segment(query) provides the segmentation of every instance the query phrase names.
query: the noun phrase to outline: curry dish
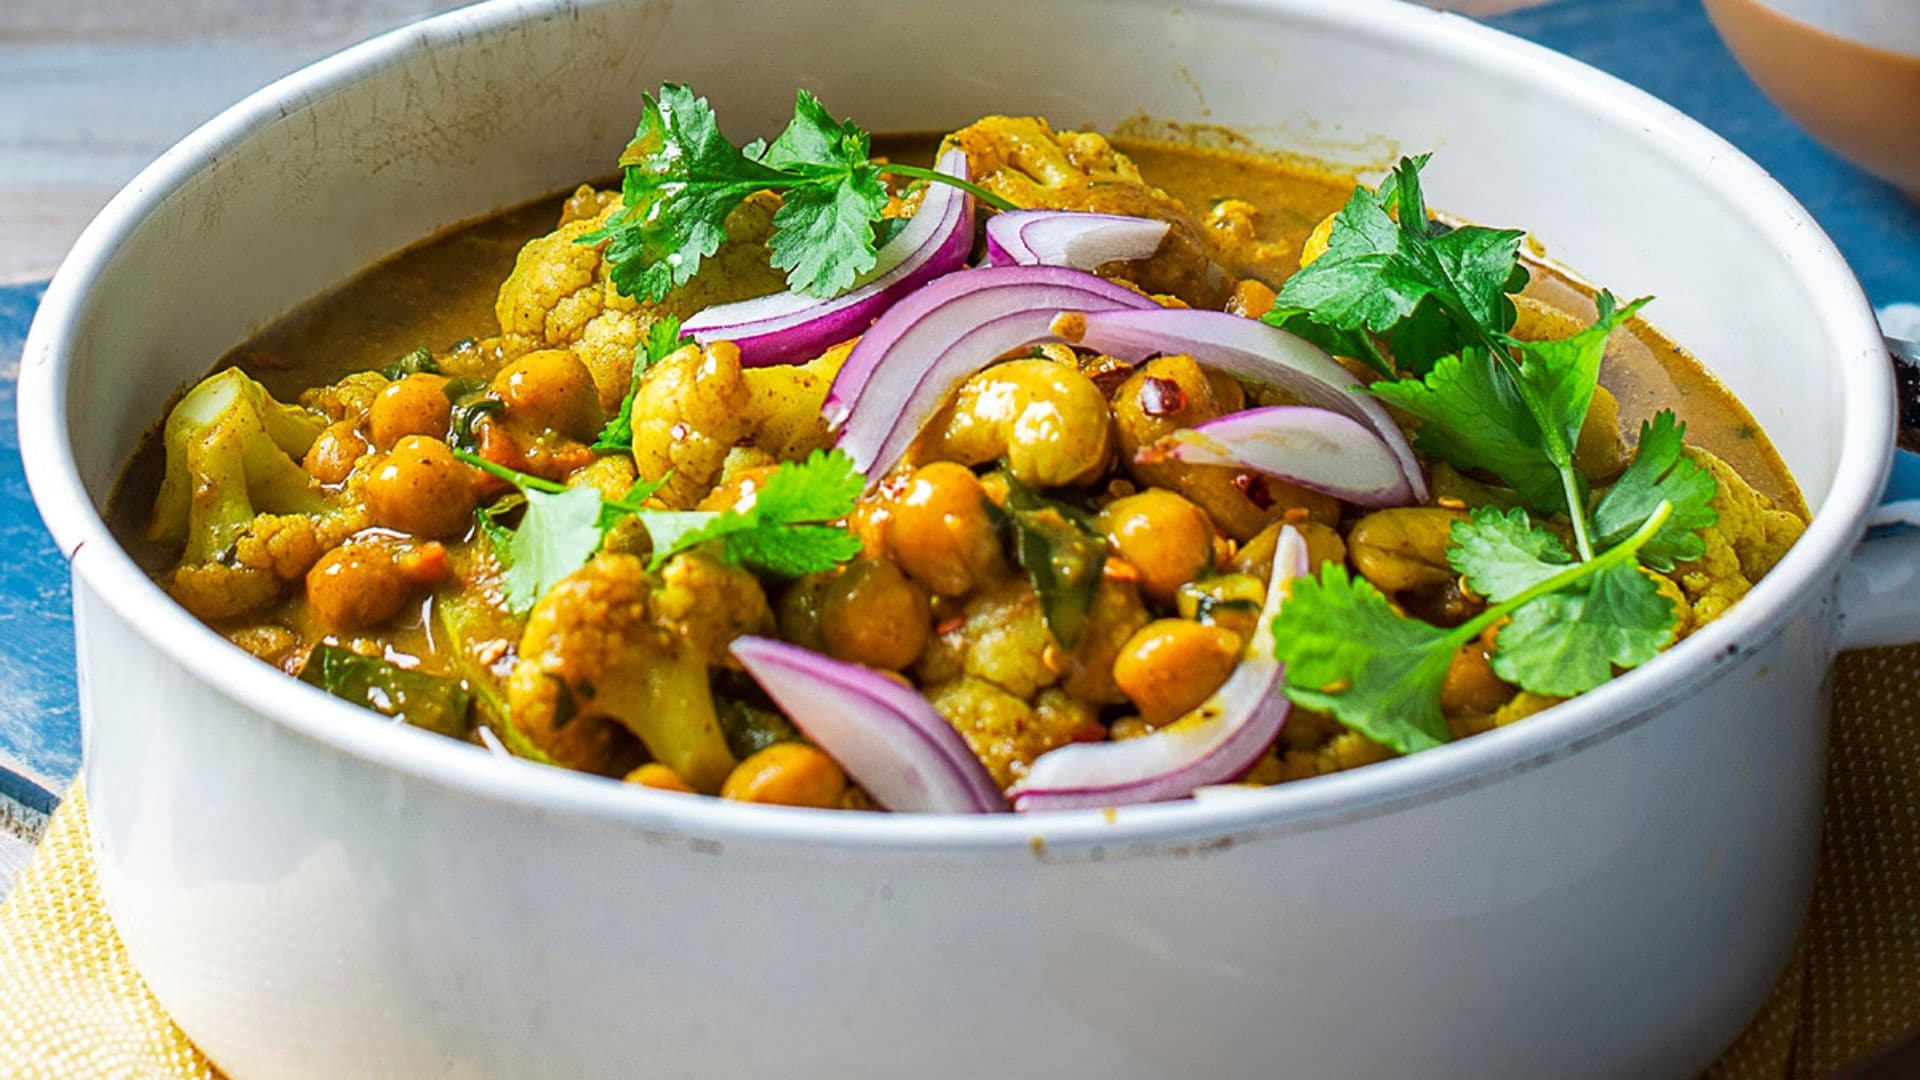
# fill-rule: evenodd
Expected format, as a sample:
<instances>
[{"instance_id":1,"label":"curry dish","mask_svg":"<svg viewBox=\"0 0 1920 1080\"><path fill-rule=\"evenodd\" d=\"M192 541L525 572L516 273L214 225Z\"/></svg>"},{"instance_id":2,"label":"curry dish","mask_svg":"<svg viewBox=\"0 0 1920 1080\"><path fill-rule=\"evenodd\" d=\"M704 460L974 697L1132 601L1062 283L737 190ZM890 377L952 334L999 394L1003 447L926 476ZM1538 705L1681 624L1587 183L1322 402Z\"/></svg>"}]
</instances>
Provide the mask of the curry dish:
<instances>
[{"instance_id":1,"label":"curry dish","mask_svg":"<svg viewBox=\"0 0 1920 1080\"><path fill-rule=\"evenodd\" d=\"M1519 232L1461 223L1425 209L1416 158L1369 184L1295 160L1054 130L1042 119L992 116L944 136L870 139L802 93L792 125L774 143L729 144L702 99L671 85L649 99L619 184L540 201L430 240L271 326L183 395L130 468L112 507L114 529L176 600L254 657L379 713L505 754L676 792L796 806L959 812L1066 809L1187 797L1225 784L1276 785L1378 762L1518 722L1650 659L1735 605L1800 535L1806 514L1792 480L1741 403L1626 305L1543 264Z\"/></svg>"}]
</instances>

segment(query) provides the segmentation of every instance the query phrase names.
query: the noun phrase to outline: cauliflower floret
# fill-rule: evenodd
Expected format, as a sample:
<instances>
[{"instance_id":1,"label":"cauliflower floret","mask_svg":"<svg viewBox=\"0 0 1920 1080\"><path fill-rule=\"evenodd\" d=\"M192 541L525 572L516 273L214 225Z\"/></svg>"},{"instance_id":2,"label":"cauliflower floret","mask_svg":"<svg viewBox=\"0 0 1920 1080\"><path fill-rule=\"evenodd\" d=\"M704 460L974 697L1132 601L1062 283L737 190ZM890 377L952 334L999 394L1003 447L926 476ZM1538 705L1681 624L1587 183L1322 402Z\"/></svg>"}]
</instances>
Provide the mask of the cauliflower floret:
<instances>
[{"instance_id":1,"label":"cauliflower floret","mask_svg":"<svg viewBox=\"0 0 1920 1080\"><path fill-rule=\"evenodd\" d=\"M298 578L325 551L365 524L345 509L301 468L297 460L322 432L324 419L309 410L276 402L262 386L237 369L227 369L196 385L170 413L163 434L165 466L147 531L150 542L182 545L181 559L169 579L169 590L181 604L206 619L228 618L264 606L277 596L280 583Z\"/></svg>"},{"instance_id":2,"label":"cauliflower floret","mask_svg":"<svg viewBox=\"0 0 1920 1080\"><path fill-rule=\"evenodd\" d=\"M600 227L620 203L609 196L598 200L600 207L592 216L581 217L589 202L577 191L559 228L524 245L497 296L496 313L504 338L532 340L547 348L571 348L591 371L604 411L615 412L629 388L635 349L654 319L668 313L683 317L710 306L777 292L785 287L783 275L770 267L766 245L778 199L764 193L749 198L727 219L728 242L703 262L697 276L656 304L621 295L609 279L611 268L602 255L605 245L580 244L579 238Z\"/></svg>"},{"instance_id":3,"label":"cauliflower floret","mask_svg":"<svg viewBox=\"0 0 1920 1080\"><path fill-rule=\"evenodd\" d=\"M739 450L748 447L757 452L754 462L799 460L832 442L823 413L826 394L851 345L835 348L809 364L742 368L737 347L728 341L705 346L684 346L643 373L631 416L634 461L639 478L667 481L657 495L665 506L679 510L695 506L726 476L730 458L739 464Z\"/></svg>"},{"instance_id":4,"label":"cauliflower floret","mask_svg":"<svg viewBox=\"0 0 1920 1080\"><path fill-rule=\"evenodd\" d=\"M1105 737L1093 706L1058 689L1044 690L1031 704L987 681L963 676L925 691L932 706L960 733L1003 790L1024 776L1033 761L1048 751L1075 741L1097 741Z\"/></svg>"},{"instance_id":5,"label":"cauliflower floret","mask_svg":"<svg viewBox=\"0 0 1920 1080\"><path fill-rule=\"evenodd\" d=\"M935 637L915 671L924 684L942 683L964 676L992 684L1020 698L1032 701L1040 691L1057 684L1074 698L1092 702L1116 704L1127 701L1112 679L1113 663L1125 641L1150 619L1134 585L1103 579L1096 588L1086 622L1073 649L1062 649L1048 628L1038 596L1025 576L1008 577L974 594L962 609L959 622Z\"/></svg>"},{"instance_id":6,"label":"cauliflower floret","mask_svg":"<svg viewBox=\"0 0 1920 1080\"><path fill-rule=\"evenodd\" d=\"M359 420L365 417L374 398L392 381L378 371L361 371L348 374L332 384L311 388L302 392L300 402L305 408L322 412L332 421Z\"/></svg>"},{"instance_id":7,"label":"cauliflower floret","mask_svg":"<svg viewBox=\"0 0 1920 1080\"><path fill-rule=\"evenodd\" d=\"M181 564L172 571L166 583L167 592L178 603L199 618L214 621L240 616L272 604L280 596L281 582L271 573L262 569L212 563L208 564Z\"/></svg>"},{"instance_id":8,"label":"cauliflower floret","mask_svg":"<svg viewBox=\"0 0 1920 1080\"><path fill-rule=\"evenodd\" d=\"M1149 293L1169 293L1194 306L1220 307L1232 282L1213 265L1217 253L1202 226L1179 200L1146 182L1134 162L1097 133L1055 132L1043 118L988 116L947 136L942 149L957 147L966 152L973 181L1021 207L1089 211L1145 217L1169 222L1173 229L1154 258L1107 267L1109 275L1135 283Z\"/></svg>"},{"instance_id":9,"label":"cauliflower floret","mask_svg":"<svg viewBox=\"0 0 1920 1080\"><path fill-rule=\"evenodd\" d=\"M729 451L752 432L753 420L748 407L752 396L739 361L739 351L731 342L717 342L706 347L685 346L645 371L636 395L631 416L634 462L641 479L666 482L656 495L669 508L686 509L695 506L719 478Z\"/></svg>"},{"instance_id":10,"label":"cauliflower floret","mask_svg":"<svg viewBox=\"0 0 1920 1080\"><path fill-rule=\"evenodd\" d=\"M727 645L740 634L765 631L772 622L766 599L753 576L696 554L676 555L657 575L648 573L642 560L632 555L603 553L551 589L531 611L507 690L513 718L535 743L563 764L591 768L599 765L610 734L603 725L616 721L638 736L652 755L700 792L716 793L735 763L718 720L709 687L709 667L727 662Z\"/></svg>"},{"instance_id":11,"label":"cauliflower floret","mask_svg":"<svg viewBox=\"0 0 1920 1080\"><path fill-rule=\"evenodd\" d=\"M1769 498L1755 490L1730 465L1706 451L1690 446L1685 452L1690 459L1713 475L1718 487L1711 504L1719 519L1715 525L1701 532L1707 548L1701 559L1677 566L1673 575L1691 604L1691 627L1697 629L1722 615L1780 560L1806 527L1800 516L1776 507Z\"/></svg>"},{"instance_id":12,"label":"cauliflower floret","mask_svg":"<svg viewBox=\"0 0 1920 1080\"><path fill-rule=\"evenodd\" d=\"M266 571L282 582L297 581L326 553L371 524L370 515L362 504L349 503L334 511L318 514L263 514L256 517L234 543L232 560L237 566Z\"/></svg>"}]
</instances>

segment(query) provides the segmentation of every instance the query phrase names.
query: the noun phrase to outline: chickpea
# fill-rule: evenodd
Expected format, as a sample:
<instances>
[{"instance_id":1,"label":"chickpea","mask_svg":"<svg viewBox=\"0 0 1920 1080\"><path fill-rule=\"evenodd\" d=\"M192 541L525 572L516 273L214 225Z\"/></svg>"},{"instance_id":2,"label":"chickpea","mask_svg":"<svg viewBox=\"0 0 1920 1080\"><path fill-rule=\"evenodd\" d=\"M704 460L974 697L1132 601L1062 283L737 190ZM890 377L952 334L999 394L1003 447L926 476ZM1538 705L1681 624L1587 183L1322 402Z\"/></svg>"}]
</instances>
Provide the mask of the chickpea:
<instances>
[{"instance_id":1,"label":"chickpea","mask_svg":"<svg viewBox=\"0 0 1920 1080\"><path fill-rule=\"evenodd\" d=\"M937 462L919 468L893 503L884 527L886 546L894 560L910 577L936 595L958 597L999 576L1004 568L999 543L985 492L976 476L966 467L950 462Z\"/></svg>"},{"instance_id":2,"label":"chickpea","mask_svg":"<svg viewBox=\"0 0 1920 1080\"><path fill-rule=\"evenodd\" d=\"M781 597L776 612L779 635L784 640L816 652L827 652L828 648L820 628L820 609L822 598L833 575L828 573L811 573L798 578L789 586Z\"/></svg>"},{"instance_id":3,"label":"chickpea","mask_svg":"<svg viewBox=\"0 0 1920 1080\"><path fill-rule=\"evenodd\" d=\"M1449 716L1470 714L1489 715L1505 705L1515 696L1516 689L1499 679L1491 667L1490 660L1495 630L1490 629L1460 649L1451 661L1442 686L1440 701L1443 712Z\"/></svg>"},{"instance_id":4,"label":"chickpea","mask_svg":"<svg viewBox=\"0 0 1920 1080\"><path fill-rule=\"evenodd\" d=\"M1275 289L1256 279L1242 278L1236 284L1224 310L1230 313L1249 318L1259 318L1272 308L1276 295Z\"/></svg>"},{"instance_id":5,"label":"chickpea","mask_svg":"<svg viewBox=\"0 0 1920 1080\"><path fill-rule=\"evenodd\" d=\"M933 438L931 457L974 465L1004 457L1015 476L1035 488L1085 483L1103 472L1112 448L1111 418L1105 396L1089 378L1077 370L1041 358L1007 361L978 373L963 383L952 403L928 427Z\"/></svg>"},{"instance_id":6,"label":"chickpea","mask_svg":"<svg viewBox=\"0 0 1920 1080\"><path fill-rule=\"evenodd\" d=\"M1574 454L1575 465L1590 481L1605 482L1623 472L1629 463L1629 454L1620 432L1618 400L1604 387L1596 387L1589 409L1577 438Z\"/></svg>"},{"instance_id":7,"label":"chickpea","mask_svg":"<svg viewBox=\"0 0 1920 1080\"><path fill-rule=\"evenodd\" d=\"M365 499L376 523L423 537L448 538L459 536L469 527L477 496L473 469L457 460L445 443L423 436L411 435L401 438L365 482Z\"/></svg>"},{"instance_id":8,"label":"chickpea","mask_svg":"<svg viewBox=\"0 0 1920 1080\"><path fill-rule=\"evenodd\" d=\"M505 403L507 418L519 426L539 430L550 430L577 440L591 440L604 424L598 389L586 365L569 349L548 349L530 353L505 366L492 380L492 391Z\"/></svg>"},{"instance_id":9,"label":"chickpea","mask_svg":"<svg viewBox=\"0 0 1920 1080\"><path fill-rule=\"evenodd\" d=\"M844 772L827 754L805 743L781 742L758 751L733 769L722 786L720 797L740 801L833 809L841 805L847 784Z\"/></svg>"},{"instance_id":10,"label":"chickpea","mask_svg":"<svg viewBox=\"0 0 1920 1080\"><path fill-rule=\"evenodd\" d=\"M1239 662L1243 642L1239 635L1227 629L1176 619L1162 619L1144 626L1126 642L1114 664L1114 680L1137 707L1142 720L1159 727L1198 707L1223 684Z\"/></svg>"},{"instance_id":11,"label":"chickpea","mask_svg":"<svg viewBox=\"0 0 1920 1080\"><path fill-rule=\"evenodd\" d=\"M389 449L402 438L411 435L445 438L451 421L451 404L445 392L446 379L439 375L416 373L390 383L375 396L368 410L368 427L374 444L381 449Z\"/></svg>"},{"instance_id":12,"label":"chickpea","mask_svg":"<svg viewBox=\"0 0 1920 1080\"><path fill-rule=\"evenodd\" d=\"M664 791L685 794L695 794L694 790L670 767L657 762L649 762L638 767L625 775L625 782Z\"/></svg>"},{"instance_id":13,"label":"chickpea","mask_svg":"<svg viewBox=\"0 0 1920 1080\"><path fill-rule=\"evenodd\" d=\"M910 666L926 648L930 632L930 602L926 592L907 578L890 560L857 559L824 585L819 604L819 629L830 654L839 659L896 671Z\"/></svg>"},{"instance_id":14,"label":"chickpea","mask_svg":"<svg viewBox=\"0 0 1920 1080\"><path fill-rule=\"evenodd\" d=\"M355 420L341 420L326 427L309 448L303 460L304 469L317 480L326 484L338 484L345 481L359 459L370 450L369 443L359 431Z\"/></svg>"},{"instance_id":15,"label":"chickpea","mask_svg":"<svg viewBox=\"0 0 1920 1080\"><path fill-rule=\"evenodd\" d=\"M1240 548L1231 561L1230 568L1236 572L1246 574L1264 582L1271 578L1273 560L1283 523L1276 523L1264 529ZM1338 532L1330 526L1314 521L1305 521L1294 525L1306 543L1310 574L1317 576L1321 567L1328 563L1344 564L1347 554L1347 545Z\"/></svg>"},{"instance_id":16,"label":"chickpea","mask_svg":"<svg viewBox=\"0 0 1920 1080\"><path fill-rule=\"evenodd\" d=\"M1352 562L1359 573L1388 595L1412 589L1445 586L1457 577L1446 557L1453 523L1469 520L1464 512L1432 507L1405 507L1372 512L1359 520L1347 537Z\"/></svg>"},{"instance_id":17,"label":"chickpea","mask_svg":"<svg viewBox=\"0 0 1920 1080\"><path fill-rule=\"evenodd\" d=\"M445 548L437 543L416 546L384 540L351 542L325 553L306 574L306 596L310 611L322 626L332 632L351 632L375 627L390 620L416 598L420 586L433 584L447 575Z\"/></svg>"},{"instance_id":18,"label":"chickpea","mask_svg":"<svg viewBox=\"0 0 1920 1080\"><path fill-rule=\"evenodd\" d=\"M1173 603L1177 590L1209 568L1213 561L1215 530L1206 513L1183 496L1158 487L1115 500L1100 515L1100 525L1115 553L1137 569L1141 591L1150 601L1164 605Z\"/></svg>"}]
</instances>

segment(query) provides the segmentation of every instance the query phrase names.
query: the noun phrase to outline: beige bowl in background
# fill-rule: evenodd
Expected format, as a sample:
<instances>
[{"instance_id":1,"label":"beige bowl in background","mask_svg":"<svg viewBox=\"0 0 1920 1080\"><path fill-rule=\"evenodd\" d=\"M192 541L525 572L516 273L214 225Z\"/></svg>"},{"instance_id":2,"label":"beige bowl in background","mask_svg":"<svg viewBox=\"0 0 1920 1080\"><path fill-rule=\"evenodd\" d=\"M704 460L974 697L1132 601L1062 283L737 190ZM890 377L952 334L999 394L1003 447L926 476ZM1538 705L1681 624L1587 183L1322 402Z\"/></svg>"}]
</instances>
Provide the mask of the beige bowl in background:
<instances>
[{"instance_id":1,"label":"beige bowl in background","mask_svg":"<svg viewBox=\"0 0 1920 1080\"><path fill-rule=\"evenodd\" d=\"M1772 100L1817 139L1858 166L1902 188L1910 197L1920 201L1920 0L1705 0L1706 10L1736 58Z\"/></svg>"}]
</instances>

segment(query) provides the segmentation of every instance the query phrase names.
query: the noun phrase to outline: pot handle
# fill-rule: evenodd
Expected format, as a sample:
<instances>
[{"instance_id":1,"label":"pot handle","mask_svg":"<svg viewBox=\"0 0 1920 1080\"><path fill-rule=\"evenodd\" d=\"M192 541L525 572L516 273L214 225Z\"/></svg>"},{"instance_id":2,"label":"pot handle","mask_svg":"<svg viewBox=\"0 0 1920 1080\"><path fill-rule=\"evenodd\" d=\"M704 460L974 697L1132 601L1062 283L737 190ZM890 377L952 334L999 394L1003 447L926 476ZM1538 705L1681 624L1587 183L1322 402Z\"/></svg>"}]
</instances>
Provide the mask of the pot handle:
<instances>
[{"instance_id":1,"label":"pot handle","mask_svg":"<svg viewBox=\"0 0 1920 1080\"><path fill-rule=\"evenodd\" d=\"M1887 489L1878 508L1868 516L1869 531L1842 574L1839 597L1840 647L1845 650L1920 642L1920 454L1896 449Z\"/></svg>"}]
</instances>

